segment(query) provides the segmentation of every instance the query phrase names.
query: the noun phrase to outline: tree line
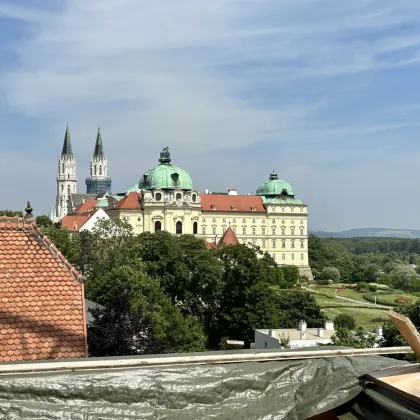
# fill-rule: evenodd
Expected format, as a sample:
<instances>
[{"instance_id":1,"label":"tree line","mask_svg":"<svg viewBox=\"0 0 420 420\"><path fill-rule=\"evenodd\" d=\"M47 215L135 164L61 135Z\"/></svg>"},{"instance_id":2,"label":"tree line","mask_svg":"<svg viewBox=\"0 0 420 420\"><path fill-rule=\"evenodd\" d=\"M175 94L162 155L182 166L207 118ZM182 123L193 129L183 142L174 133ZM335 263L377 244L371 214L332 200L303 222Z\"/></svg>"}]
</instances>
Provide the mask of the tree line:
<instances>
[{"instance_id":1,"label":"tree line","mask_svg":"<svg viewBox=\"0 0 420 420\"><path fill-rule=\"evenodd\" d=\"M61 251L87 278L85 286L86 298L100 305L93 312L94 321L88 326L89 353L93 356L106 356L199 351L219 349L225 339L243 340L247 348L254 339L254 329L259 328L296 328L299 320L304 318L311 327L321 326L325 320L312 294L293 288L299 279L298 267L279 267L268 253L264 253L258 248L241 244L208 249L203 240L191 235L174 236L164 231L134 235L131 226L123 220L100 220L93 231L72 232L55 226L45 218L38 218L37 222Z\"/></svg>"}]
</instances>

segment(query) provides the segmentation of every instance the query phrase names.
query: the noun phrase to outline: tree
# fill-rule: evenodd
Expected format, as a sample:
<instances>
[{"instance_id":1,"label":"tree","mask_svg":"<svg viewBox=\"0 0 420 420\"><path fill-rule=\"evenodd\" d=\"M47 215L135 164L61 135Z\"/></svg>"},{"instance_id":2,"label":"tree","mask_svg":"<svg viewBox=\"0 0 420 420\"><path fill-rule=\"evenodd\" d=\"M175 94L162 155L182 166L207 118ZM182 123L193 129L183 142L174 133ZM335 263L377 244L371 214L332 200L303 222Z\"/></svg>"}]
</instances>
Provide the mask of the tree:
<instances>
[{"instance_id":1,"label":"tree","mask_svg":"<svg viewBox=\"0 0 420 420\"><path fill-rule=\"evenodd\" d=\"M38 227L42 229L49 228L54 226L54 224L50 218L48 216L44 215L41 215L36 217L36 223Z\"/></svg>"},{"instance_id":2,"label":"tree","mask_svg":"<svg viewBox=\"0 0 420 420\"><path fill-rule=\"evenodd\" d=\"M335 330L335 334L331 338L332 344L336 346L342 346L356 348L369 348L374 347L377 343L377 339L374 333L364 331L363 327L358 327L355 332L347 328L339 328Z\"/></svg>"},{"instance_id":3,"label":"tree","mask_svg":"<svg viewBox=\"0 0 420 420\"><path fill-rule=\"evenodd\" d=\"M356 327L356 321L354 317L350 315L342 313L341 313L334 318L334 325L336 329L347 329L351 331L353 331Z\"/></svg>"},{"instance_id":4,"label":"tree","mask_svg":"<svg viewBox=\"0 0 420 420\"><path fill-rule=\"evenodd\" d=\"M142 264L138 262L135 266L122 266L112 269L108 274L94 280L91 286L91 297L102 306L93 311L94 320L88 327L89 351L91 356L109 356L139 354L201 351L204 349L204 337L200 322L193 316L183 316L164 294L158 280L147 275Z\"/></svg>"},{"instance_id":5,"label":"tree","mask_svg":"<svg viewBox=\"0 0 420 420\"><path fill-rule=\"evenodd\" d=\"M313 294L307 292L299 291L288 292L284 291L279 294L277 302L277 310L280 319L277 328L297 328L298 324L300 320L305 320L310 327L320 327L325 323L325 318L321 311L321 309L314 298Z\"/></svg>"},{"instance_id":6,"label":"tree","mask_svg":"<svg viewBox=\"0 0 420 420\"><path fill-rule=\"evenodd\" d=\"M326 267L322 269L320 275L320 279L328 280L332 280L334 282L339 282L341 278L340 272L337 268L333 267Z\"/></svg>"},{"instance_id":7,"label":"tree","mask_svg":"<svg viewBox=\"0 0 420 420\"><path fill-rule=\"evenodd\" d=\"M78 265L79 259L81 252L81 246L78 234L74 232L72 232L65 228L58 228L54 226L51 226L44 229L45 234L68 260L72 264Z\"/></svg>"}]
</instances>

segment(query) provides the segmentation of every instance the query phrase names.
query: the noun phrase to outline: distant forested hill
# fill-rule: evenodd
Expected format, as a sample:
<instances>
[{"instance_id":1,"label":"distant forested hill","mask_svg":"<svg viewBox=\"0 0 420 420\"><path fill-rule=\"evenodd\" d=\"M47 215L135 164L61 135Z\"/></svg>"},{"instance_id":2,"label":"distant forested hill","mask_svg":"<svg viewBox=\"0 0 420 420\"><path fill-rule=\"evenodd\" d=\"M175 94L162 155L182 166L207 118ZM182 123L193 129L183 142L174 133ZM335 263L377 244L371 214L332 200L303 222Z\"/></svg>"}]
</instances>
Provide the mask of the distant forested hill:
<instances>
[{"instance_id":1,"label":"distant forested hill","mask_svg":"<svg viewBox=\"0 0 420 420\"><path fill-rule=\"evenodd\" d=\"M351 229L338 232L314 231L310 232L319 237L325 238L329 237L338 238L345 238L368 237L381 237L404 238L420 238L420 230L404 229L380 228L359 228L355 229Z\"/></svg>"}]
</instances>

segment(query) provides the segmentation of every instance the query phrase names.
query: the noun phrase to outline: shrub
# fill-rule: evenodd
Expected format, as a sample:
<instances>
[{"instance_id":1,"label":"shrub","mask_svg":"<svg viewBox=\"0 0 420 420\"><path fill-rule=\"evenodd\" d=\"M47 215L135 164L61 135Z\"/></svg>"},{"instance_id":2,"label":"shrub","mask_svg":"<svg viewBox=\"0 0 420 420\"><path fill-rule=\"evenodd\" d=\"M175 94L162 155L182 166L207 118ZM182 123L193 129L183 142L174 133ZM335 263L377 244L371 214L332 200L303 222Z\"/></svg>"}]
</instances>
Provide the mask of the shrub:
<instances>
[{"instance_id":1,"label":"shrub","mask_svg":"<svg viewBox=\"0 0 420 420\"><path fill-rule=\"evenodd\" d=\"M358 282L356 288L358 292L364 293L368 291L369 290L369 286L368 283L364 282Z\"/></svg>"},{"instance_id":2,"label":"shrub","mask_svg":"<svg viewBox=\"0 0 420 420\"><path fill-rule=\"evenodd\" d=\"M354 317L350 315L342 313L341 313L334 318L334 325L335 329L343 329L354 330L356 327L356 321Z\"/></svg>"},{"instance_id":3,"label":"shrub","mask_svg":"<svg viewBox=\"0 0 420 420\"><path fill-rule=\"evenodd\" d=\"M404 297L400 297L395 299L395 302L399 304L411 304L412 300L410 298Z\"/></svg>"},{"instance_id":4,"label":"shrub","mask_svg":"<svg viewBox=\"0 0 420 420\"><path fill-rule=\"evenodd\" d=\"M368 286L368 290L371 292L376 292L377 290L377 286L372 284L369 284Z\"/></svg>"},{"instance_id":5,"label":"shrub","mask_svg":"<svg viewBox=\"0 0 420 420\"><path fill-rule=\"evenodd\" d=\"M320 285L327 285L329 284L329 280L325 279L321 279L323 280L319 280L318 283Z\"/></svg>"}]
</instances>

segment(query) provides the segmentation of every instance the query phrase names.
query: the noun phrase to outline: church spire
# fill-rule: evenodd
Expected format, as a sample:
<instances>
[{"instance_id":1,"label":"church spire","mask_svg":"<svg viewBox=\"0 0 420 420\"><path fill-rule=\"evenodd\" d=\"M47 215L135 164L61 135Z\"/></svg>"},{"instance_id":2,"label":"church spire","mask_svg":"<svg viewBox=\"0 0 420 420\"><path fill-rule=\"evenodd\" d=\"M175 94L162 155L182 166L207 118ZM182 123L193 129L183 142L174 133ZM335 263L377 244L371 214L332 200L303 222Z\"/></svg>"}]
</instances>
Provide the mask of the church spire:
<instances>
[{"instance_id":1,"label":"church spire","mask_svg":"<svg viewBox=\"0 0 420 420\"><path fill-rule=\"evenodd\" d=\"M98 127L98 129L95 146L93 156L93 158L104 158L104 154L102 140L100 131L100 127Z\"/></svg>"},{"instance_id":2,"label":"church spire","mask_svg":"<svg viewBox=\"0 0 420 420\"><path fill-rule=\"evenodd\" d=\"M66 130L63 145L62 149L61 156L67 156L72 157L73 155L70 136L68 125L67 123Z\"/></svg>"}]
</instances>

